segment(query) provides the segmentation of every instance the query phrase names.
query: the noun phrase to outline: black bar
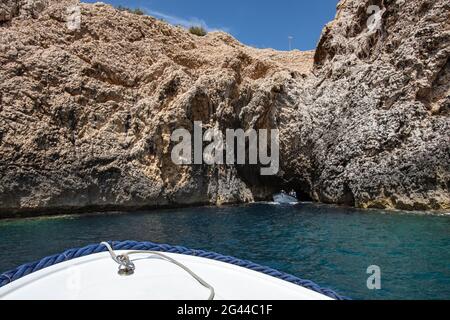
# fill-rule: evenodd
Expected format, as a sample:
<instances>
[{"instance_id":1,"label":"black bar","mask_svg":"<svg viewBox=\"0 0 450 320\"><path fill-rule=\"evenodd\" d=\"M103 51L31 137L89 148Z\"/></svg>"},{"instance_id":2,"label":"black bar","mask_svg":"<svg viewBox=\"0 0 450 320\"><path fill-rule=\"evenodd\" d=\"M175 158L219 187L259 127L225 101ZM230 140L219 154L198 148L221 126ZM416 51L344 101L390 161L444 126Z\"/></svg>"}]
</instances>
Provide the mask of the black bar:
<instances>
[{"instance_id":1,"label":"black bar","mask_svg":"<svg viewBox=\"0 0 450 320\"><path fill-rule=\"evenodd\" d=\"M401 314L403 319L408 312L417 316L417 312L423 312L427 315L432 310L434 314L439 314L439 308L445 313L450 304L446 301L312 301L308 302L304 301L214 301L210 302L196 301L0 301L0 306L5 310L14 310L14 318L20 316L22 312L31 312L35 315L54 316L59 319L72 318L79 315L83 319L92 319L97 316L101 319L109 318L114 319L202 319L303 319L327 316L334 319L338 316L342 316L346 318L353 317L360 319L377 318L384 319L392 314L389 309L397 309Z\"/></svg>"}]
</instances>

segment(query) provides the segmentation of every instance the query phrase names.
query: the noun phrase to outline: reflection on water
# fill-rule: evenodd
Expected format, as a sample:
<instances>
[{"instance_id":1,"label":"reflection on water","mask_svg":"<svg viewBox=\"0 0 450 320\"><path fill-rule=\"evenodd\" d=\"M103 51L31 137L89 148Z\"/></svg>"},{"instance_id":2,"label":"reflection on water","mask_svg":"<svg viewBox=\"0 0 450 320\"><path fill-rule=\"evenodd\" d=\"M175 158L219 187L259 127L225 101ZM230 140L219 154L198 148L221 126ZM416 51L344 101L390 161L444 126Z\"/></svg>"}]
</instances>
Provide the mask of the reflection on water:
<instances>
[{"instance_id":1,"label":"reflection on water","mask_svg":"<svg viewBox=\"0 0 450 320\"><path fill-rule=\"evenodd\" d=\"M263 264L313 281L356 299L414 299L450 299L450 216L430 216L411 214L394 214L381 211L365 211L312 204L304 204L293 206L280 206L268 204L251 205L219 208L192 208L128 214L104 214L43 219L31 219L0 222L0 271L6 271L23 263L33 261L48 255L62 252L66 249L109 240L133 240L166 243L214 251ZM382 289L377 291L368 290L366 284L367 277L366 270L371 265L380 266L382 274Z\"/></svg>"}]
</instances>

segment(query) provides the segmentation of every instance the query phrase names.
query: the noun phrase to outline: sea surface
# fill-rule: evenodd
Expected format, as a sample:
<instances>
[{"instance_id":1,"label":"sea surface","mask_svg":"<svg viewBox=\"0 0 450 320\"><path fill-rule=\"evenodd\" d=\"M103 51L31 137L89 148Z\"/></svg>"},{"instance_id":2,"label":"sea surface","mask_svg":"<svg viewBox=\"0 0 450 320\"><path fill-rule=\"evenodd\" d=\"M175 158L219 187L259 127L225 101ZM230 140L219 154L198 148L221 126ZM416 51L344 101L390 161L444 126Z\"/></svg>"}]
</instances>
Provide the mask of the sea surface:
<instances>
[{"instance_id":1,"label":"sea surface","mask_svg":"<svg viewBox=\"0 0 450 320\"><path fill-rule=\"evenodd\" d=\"M0 273L22 264L69 249L107 240L133 240L165 243L212 251L245 259L283 271L333 289L339 293L354 299L450 299L450 216L363 210L314 204L304 204L285 206L267 203L241 206L192 208L128 213L113 213L0 221ZM369 290L367 286L367 268L374 265L381 269L381 290Z\"/></svg>"}]
</instances>

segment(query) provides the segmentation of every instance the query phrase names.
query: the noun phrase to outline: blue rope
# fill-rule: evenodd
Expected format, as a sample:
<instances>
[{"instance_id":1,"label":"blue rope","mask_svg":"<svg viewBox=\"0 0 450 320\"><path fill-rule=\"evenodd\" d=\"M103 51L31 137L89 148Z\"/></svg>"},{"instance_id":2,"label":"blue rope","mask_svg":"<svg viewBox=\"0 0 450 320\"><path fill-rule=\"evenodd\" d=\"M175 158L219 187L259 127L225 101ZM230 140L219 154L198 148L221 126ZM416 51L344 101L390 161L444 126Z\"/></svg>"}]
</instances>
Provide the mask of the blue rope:
<instances>
[{"instance_id":1,"label":"blue rope","mask_svg":"<svg viewBox=\"0 0 450 320\"><path fill-rule=\"evenodd\" d=\"M206 258L242 267L262 273L295 284L338 300L344 300L348 299L329 289L322 288L313 282L308 280L304 280L294 276L266 267L247 261L228 256L221 255L213 252L209 252L201 250L194 250L179 246L173 246L165 244L159 244L148 242L125 241L121 242L114 241L110 243L114 250L138 250L157 251L169 253L174 253ZM22 265L15 269L0 275L0 288L25 276L53 265L63 262L97 253L103 252L107 250L105 246L100 244L94 244L78 249L71 249L66 251L61 254L46 257L39 261Z\"/></svg>"}]
</instances>

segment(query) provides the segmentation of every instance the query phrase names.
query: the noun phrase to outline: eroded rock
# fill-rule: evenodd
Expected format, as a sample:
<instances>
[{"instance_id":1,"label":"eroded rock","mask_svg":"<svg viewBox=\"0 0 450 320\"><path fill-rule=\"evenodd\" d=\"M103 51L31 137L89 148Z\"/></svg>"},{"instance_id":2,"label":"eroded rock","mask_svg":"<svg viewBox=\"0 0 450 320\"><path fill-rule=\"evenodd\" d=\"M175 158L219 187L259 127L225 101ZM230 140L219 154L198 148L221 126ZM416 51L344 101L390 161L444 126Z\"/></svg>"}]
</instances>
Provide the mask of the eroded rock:
<instances>
[{"instance_id":1,"label":"eroded rock","mask_svg":"<svg viewBox=\"0 0 450 320\"><path fill-rule=\"evenodd\" d=\"M449 185L449 46L448 1L385 1L349 0L340 2L336 18L325 29L316 52L260 50L244 46L225 32L213 32L201 38L153 18L116 10L105 4L80 4L81 28L68 28L67 8L78 2L49 0L27 7L20 1L7 1L0 7L0 32L0 208L2 216L17 212L51 212L169 206L192 204L225 204L267 199L281 187L294 188L304 196L318 201L367 207L410 209L448 209L450 204ZM192 130L193 121L202 121L206 127L217 125L222 129L279 128L281 133L281 171L277 177L260 178L258 169L251 166L177 166L172 163L170 133L181 127ZM370 4L380 6L380 28L369 31L367 8Z\"/></svg>"}]
</instances>

